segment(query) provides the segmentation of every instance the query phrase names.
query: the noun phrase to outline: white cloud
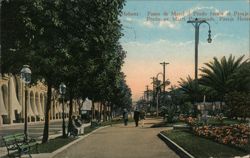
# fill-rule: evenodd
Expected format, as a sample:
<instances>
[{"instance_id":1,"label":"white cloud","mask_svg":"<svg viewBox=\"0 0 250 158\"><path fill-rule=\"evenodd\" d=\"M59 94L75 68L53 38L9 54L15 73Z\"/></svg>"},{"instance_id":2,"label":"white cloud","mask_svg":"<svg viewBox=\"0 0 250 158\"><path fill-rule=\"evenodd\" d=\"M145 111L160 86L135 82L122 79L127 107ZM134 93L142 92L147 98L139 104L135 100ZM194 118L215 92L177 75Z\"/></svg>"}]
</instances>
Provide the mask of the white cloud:
<instances>
[{"instance_id":1,"label":"white cloud","mask_svg":"<svg viewBox=\"0 0 250 158\"><path fill-rule=\"evenodd\" d=\"M141 21L142 25L147 27L150 28L154 27L154 24L150 21L142 21L142 23Z\"/></svg>"},{"instance_id":2,"label":"white cloud","mask_svg":"<svg viewBox=\"0 0 250 158\"><path fill-rule=\"evenodd\" d=\"M128 17L125 19L127 22L132 22L134 20L132 18Z\"/></svg>"},{"instance_id":3,"label":"white cloud","mask_svg":"<svg viewBox=\"0 0 250 158\"><path fill-rule=\"evenodd\" d=\"M176 28L176 25L172 22L165 20L167 21L160 21L159 23L159 27L163 27L164 29L164 27L171 28Z\"/></svg>"},{"instance_id":4,"label":"white cloud","mask_svg":"<svg viewBox=\"0 0 250 158\"><path fill-rule=\"evenodd\" d=\"M149 28L167 28L174 29L176 28L176 24L172 23L174 22L166 21L159 21L155 22L149 21L143 21L141 22L143 26L145 26Z\"/></svg>"},{"instance_id":5,"label":"white cloud","mask_svg":"<svg viewBox=\"0 0 250 158\"><path fill-rule=\"evenodd\" d=\"M178 28L176 24L173 22L165 20L166 21L156 21L154 22L150 21L146 21L140 20L142 21L137 21L140 22L140 25L145 26L148 28L165 28L176 29Z\"/></svg>"},{"instance_id":6,"label":"white cloud","mask_svg":"<svg viewBox=\"0 0 250 158\"><path fill-rule=\"evenodd\" d=\"M240 38L232 34L228 34L218 33L216 34L212 37L213 40L217 40L219 38Z\"/></svg>"}]
</instances>

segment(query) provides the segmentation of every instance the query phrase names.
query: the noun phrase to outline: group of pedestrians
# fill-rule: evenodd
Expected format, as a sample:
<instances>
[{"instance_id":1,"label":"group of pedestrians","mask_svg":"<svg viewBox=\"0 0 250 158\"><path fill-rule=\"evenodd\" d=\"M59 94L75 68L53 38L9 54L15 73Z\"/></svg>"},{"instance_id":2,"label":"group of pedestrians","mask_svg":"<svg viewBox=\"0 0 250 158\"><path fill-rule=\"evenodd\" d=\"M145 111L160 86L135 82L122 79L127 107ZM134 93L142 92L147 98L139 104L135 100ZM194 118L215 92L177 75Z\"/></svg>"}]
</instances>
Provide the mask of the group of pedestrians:
<instances>
[{"instance_id":1,"label":"group of pedestrians","mask_svg":"<svg viewBox=\"0 0 250 158\"><path fill-rule=\"evenodd\" d=\"M69 132L69 136L74 136L74 137L79 135L80 134L84 134L84 128L82 119L78 116L73 115L71 121L71 127ZM137 107L134 112L134 116L135 126L138 127L139 125L139 120L141 124L141 127L144 127L145 114L146 116L145 111L143 107L140 111ZM123 111L123 115L124 125L127 126L128 122L128 113L127 109L124 109Z\"/></svg>"},{"instance_id":2,"label":"group of pedestrians","mask_svg":"<svg viewBox=\"0 0 250 158\"><path fill-rule=\"evenodd\" d=\"M134 112L134 117L135 125L137 128L139 124L139 120L141 124L141 127L144 127L144 122L146 113L145 112L144 108L143 107L140 111L137 107ZM128 120L128 113L127 109L124 109L123 114L124 125L127 126Z\"/></svg>"}]
</instances>

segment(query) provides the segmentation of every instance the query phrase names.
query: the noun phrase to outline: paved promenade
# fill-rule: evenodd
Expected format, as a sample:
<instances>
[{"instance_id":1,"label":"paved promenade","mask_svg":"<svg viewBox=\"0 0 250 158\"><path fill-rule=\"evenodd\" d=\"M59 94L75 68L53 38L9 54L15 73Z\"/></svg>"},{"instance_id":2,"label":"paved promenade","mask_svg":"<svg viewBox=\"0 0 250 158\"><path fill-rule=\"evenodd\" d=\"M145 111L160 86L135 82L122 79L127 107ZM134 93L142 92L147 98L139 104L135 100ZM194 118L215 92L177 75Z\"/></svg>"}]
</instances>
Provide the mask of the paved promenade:
<instances>
[{"instance_id":1,"label":"paved promenade","mask_svg":"<svg viewBox=\"0 0 250 158\"><path fill-rule=\"evenodd\" d=\"M178 157L172 150L167 147L165 143L158 138L157 135L163 128L149 128L151 125L160 120L147 119L145 123L145 127L141 128L142 127L134 127L134 124L130 123L128 126L120 125L114 125L111 127L105 128L94 133L82 140L71 146L54 156L54 158L176 158Z\"/></svg>"}]
</instances>

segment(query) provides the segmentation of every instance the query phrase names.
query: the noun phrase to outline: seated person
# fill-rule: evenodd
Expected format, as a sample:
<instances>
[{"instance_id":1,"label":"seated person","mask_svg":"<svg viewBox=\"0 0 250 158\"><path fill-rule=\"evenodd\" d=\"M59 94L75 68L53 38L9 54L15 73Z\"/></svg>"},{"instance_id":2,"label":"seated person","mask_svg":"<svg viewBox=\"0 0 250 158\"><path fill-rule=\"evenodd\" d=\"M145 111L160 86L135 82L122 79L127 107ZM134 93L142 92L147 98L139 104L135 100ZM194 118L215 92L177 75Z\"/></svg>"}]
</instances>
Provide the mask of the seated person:
<instances>
[{"instance_id":1,"label":"seated person","mask_svg":"<svg viewBox=\"0 0 250 158\"><path fill-rule=\"evenodd\" d=\"M76 116L74 115L72 116L71 125L72 125L70 129L70 135L75 136L79 135L78 134L78 128L76 124Z\"/></svg>"},{"instance_id":2,"label":"seated person","mask_svg":"<svg viewBox=\"0 0 250 158\"><path fill-rule=\"evenodd\" d=\"M83 134L84 133L84 129L83 122L81 120L80 116L76 116L78 117L74 119L76 120L74 120L75 122L76 127L77 125L78 134Z\"/></svg>"}]
</instances>

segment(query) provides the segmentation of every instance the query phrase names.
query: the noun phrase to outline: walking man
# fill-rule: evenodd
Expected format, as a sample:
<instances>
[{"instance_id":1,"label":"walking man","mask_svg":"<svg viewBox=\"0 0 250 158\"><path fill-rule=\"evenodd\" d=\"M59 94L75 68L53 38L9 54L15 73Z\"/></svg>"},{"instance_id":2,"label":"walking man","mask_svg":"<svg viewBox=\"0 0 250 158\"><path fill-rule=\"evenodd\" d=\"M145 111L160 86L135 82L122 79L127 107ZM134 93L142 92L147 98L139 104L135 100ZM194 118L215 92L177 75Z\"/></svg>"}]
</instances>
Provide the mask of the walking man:
<instances>
[{"instance_id":1,"label":"walking man","mask_svg":"<svg viewBox=\"0 0 250 158\"><path fill-rule=\"evenodd\" d=\"M144 125L145 116L145 114L146 116L145 111L143 107L140 113L141 127L145 126Z\"/></svg>"},{"instance_id":2,"label":"walking man","mask_svg":"<svg viewBox=\"0 0 250 158\"><path fill-rule=\"evenodd\" d=\"M125 108L123 112L124 125L127 126L128 118L128 112L126 108Z\"/></svg>"},{"instance_id":3,"label":"walking man","mask_svg":"<svg viewBox=\"0 0 250 158\"><path fill-rule=\"evenodd\" d=\"M134 112L134 119L136 127L138 127L139 117L140 117L140 113L137 107Z\"/></svg>"}]
</instances>

